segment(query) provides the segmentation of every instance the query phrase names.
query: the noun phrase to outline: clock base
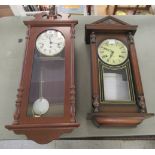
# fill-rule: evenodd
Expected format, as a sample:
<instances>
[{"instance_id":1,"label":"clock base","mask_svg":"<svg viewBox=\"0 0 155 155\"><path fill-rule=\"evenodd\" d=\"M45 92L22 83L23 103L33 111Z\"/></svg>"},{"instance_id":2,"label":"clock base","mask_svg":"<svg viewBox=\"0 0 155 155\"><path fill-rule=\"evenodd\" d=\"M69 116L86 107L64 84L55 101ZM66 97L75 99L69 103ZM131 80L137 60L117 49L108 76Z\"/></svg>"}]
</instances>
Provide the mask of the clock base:
<instances>
[{"instance_id":1,"label":"clock base","mask_svg":"<svg viewBox=\"0 0 155 155\"><path fill-rule=\"evenodd\" d=\"M131 127L136 126L141 123L144 119L148 118L154 115L155 114L149 113L151 114L141 113L89 113L87 118L92 120L94 124L98 127L104 126L107 127Z\"/></svg>"},{"instance_id":2,"label":"clock base","mask_svg":"<svg viewBox=\"0 0 155 155\"><path fill-rule=\"evenodd\" d=\"M5 127L10 130L12 130L17 134L24 134L26 135L28 139L32 140L40 144L46 144L52 141L53 140L58 139L62 134L71 132L73 129L79 127L79 124L77 123L62 123L61 125L59 124L30 124L14 125L6 125Z\"/></svg>"}]
</instances>

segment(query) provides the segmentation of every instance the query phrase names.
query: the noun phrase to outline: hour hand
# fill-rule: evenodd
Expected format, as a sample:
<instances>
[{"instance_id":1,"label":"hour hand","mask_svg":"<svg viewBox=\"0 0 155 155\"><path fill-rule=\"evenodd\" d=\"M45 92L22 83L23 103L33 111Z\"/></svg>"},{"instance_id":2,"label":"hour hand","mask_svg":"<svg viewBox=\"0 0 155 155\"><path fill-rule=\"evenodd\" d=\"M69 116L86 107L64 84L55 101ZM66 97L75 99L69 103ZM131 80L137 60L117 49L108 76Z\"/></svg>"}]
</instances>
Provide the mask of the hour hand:
<instances>
[{"instance_id":1,"label":"hour hand","mask_svg":"<svg viewBox=\"0 0 155 155\"><path fill-rule=\"evenodd\" d=\"M114 51L111 50L112 53L110 54L110 58L113 56L114 52Z\"/></svg>"},{"instance_id":2,"label":"hour hand","mask_svg":"<svg viewBox=\"0 0 155 155\"><path fill-rule=\"evenodd\" d=\"M51 37L49 37L50 44L52 44L53 43Z\"/></svg>"},{"instance_id":3,"label":"hour hand","mask_svg":"<svg viewBox=\"0 0 155 155\"><path fill-rule=\"evenodd\" d=\"M114 51L105 47L104 48L104 49L110 52L114 53Z\"/></svg>"},{"instance_id":4,"label":"hour hand","mask_svg":"<svg viewBox=\"0 0 155 155\"><path fill-rule=\"evenodd\" d=\"M114 51L110 51L112 52L107 60L108 62L110 60L114 53Z\"/></svg>"},{"instance_id":5,"label":"hour hand","mask_svg":"<svg viewBox=\"0 0 155 155\"><path fill-rule=\"evenodd\" d=\"M52 37L48 38L50 39L50 44L59 44L59 41L57 41L50 38Z\"/></svg>"}]
</instances>

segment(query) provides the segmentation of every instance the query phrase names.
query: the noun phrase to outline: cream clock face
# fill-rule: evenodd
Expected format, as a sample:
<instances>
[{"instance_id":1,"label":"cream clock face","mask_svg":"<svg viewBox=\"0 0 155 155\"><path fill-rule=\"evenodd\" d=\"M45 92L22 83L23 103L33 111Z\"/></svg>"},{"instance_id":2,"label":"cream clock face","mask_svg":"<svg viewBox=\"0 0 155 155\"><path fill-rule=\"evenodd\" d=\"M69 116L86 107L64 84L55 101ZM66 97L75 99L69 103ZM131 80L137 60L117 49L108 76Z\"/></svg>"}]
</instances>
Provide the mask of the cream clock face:
<instances>
[{"instance_id":1,"label":"cream clock face","mask_svg":"<svg viewBox=\"0 0 155 155\"><path fill-rule=\"evenodd\" d=\"M39 52L44 55L49 56L53 56L60 53L64 48L65 44L65 39L61 33L61 32L54 30L48 30L44 32L39 35L36 41L36 47Z\"/></svg>"},{"instance_id":2,"label":"cream clock face","mask_svg":"<svg viewBox=\"0 0 155 155\"><path fill-rule=\"evenodd\" d=\"M114 39L107 39L100 43L99 47L98 48L98 54L101 60L107 64L110 65L119 65L126 61L126 60L128 56L128 51L126 46L121 41Z\"/></svg>"}]
</instances>

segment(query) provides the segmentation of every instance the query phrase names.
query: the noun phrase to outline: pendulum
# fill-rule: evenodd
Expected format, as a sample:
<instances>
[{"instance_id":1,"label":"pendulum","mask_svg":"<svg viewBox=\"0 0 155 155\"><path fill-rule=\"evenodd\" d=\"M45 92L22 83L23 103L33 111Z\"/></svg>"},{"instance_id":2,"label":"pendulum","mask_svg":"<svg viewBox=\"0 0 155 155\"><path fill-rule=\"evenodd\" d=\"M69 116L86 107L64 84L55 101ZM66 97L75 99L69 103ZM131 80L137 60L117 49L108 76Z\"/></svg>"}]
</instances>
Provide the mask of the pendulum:
<instances>
[{"instance_id":1,"label":"pendulum","mask_svg":"<svg viewBox=\"0 0 155 155\"><path fill-rule=\"evenodd\" d=\"M39 117L44 114L47 113L47 112L49 108L49 104L48 100L43 97L43 81L44 83L42 76L42 71L41 69L40 80L39 94L39 98L33 103L33 112L35 117Z\"/></svg>"}]
</instances>

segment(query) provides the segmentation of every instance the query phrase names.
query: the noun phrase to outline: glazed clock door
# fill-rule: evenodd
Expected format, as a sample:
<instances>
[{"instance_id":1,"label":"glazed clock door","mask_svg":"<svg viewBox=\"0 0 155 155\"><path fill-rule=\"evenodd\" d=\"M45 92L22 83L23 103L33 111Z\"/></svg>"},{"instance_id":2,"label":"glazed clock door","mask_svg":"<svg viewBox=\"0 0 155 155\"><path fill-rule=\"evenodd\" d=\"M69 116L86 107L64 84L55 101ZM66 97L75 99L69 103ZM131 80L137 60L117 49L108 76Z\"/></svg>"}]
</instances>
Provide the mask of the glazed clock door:
<instances>
[{"instance_id":1,"label":"glazed clock door","mask_svg":"<svg viewBox=\"0 0 155 155\"><path fill-rule=\"evenodd\" d=\"M64 116L64 105L65 83L65 50L64 52L65 44L65 39L61 32L57 30L51 29L52 30L47 30L40 33L36 40L36 46L34 54L32 72L30 87L29 102L27 114L31 117L52 117L50 116L59 117Z\"/></svg>"},{"instance_id":2,"label":"glazed clock door","mask_svg":"<svg viewBox=\"0 0 155 155\"><path fill-rule=\"evenodd\" d=\"M117 39L105 39L99 44L97 52L98 53L98 57L99 77L100 99L100 103L107 104L122 104L131 103L131 104L135 103L134 91L131 73L130 63L128 57L128 49L126 45L121 41Z\"/></svg>"},{"instance_id":3,"label":"glazed clock door","mask_svg":"<svg viewBox=\"0 0 155 155\"><path fill-rule=\"evenodd\" d=\"M53 122L59 121L57 122L69 121L69 110L67 103L69 100L68 96L69 86L66 81L66 79L70 79L71 70L67 66L69 65L69 61L66 61L66 55L68 60L71 58L70 51L65 49L71 46L69 44L71 38L69 34L71 28L65 27L67 28L61 27L53 27L51 28L37 28L37 30L31 31L33 35L30 39L30 43L33 39L34 44L29 46L33 48L27 52L33 53L31 59L28 60L27 63L33 65L29 69L32 71L28 73L29 74L25 73L30 80L26 80L24 84L27 89L26 91L28 95L27 95L23 109L26 111L22 115L22 121L31 122L37 123L41 121L42 123Z\"/></svg>"}]
</instances>

